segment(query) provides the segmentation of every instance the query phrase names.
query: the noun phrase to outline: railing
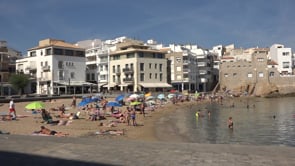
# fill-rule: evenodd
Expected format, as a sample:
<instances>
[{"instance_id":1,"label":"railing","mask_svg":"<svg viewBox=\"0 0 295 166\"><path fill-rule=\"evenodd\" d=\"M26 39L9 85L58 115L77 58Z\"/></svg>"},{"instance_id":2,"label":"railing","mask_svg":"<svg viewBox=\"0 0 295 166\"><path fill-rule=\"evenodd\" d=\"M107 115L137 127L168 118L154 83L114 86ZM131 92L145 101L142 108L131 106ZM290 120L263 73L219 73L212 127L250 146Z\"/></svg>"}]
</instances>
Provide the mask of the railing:
<instances>
[{"instance_id":1,"label":"railing","mask_svg":"<svg viewBox=\"0 0 295 166\"><path fill-rule=\"evenodd\" d=\"M134 82L134 78L124 78L123 81L126 82Z\"/></svg>"},{"instance_id":2,"label":"railing","mask_svg":"<svg viewBox=\"0 0 295 166\"><path fill-rule=\"evenodd\" d=\"M43 66L42 69L44 71L46 71L50 70L50 66Z\"/></svg>"},{"instance_id":3,"label":"railing","mask_svg":"<svg viewBox=\"0 0 295 166\"><path fill-rule=\"evenodd\" d=\"M123 72L126 73L133 73L134 72L133 68L123 68Z\"/></svg>"}]
</instances>

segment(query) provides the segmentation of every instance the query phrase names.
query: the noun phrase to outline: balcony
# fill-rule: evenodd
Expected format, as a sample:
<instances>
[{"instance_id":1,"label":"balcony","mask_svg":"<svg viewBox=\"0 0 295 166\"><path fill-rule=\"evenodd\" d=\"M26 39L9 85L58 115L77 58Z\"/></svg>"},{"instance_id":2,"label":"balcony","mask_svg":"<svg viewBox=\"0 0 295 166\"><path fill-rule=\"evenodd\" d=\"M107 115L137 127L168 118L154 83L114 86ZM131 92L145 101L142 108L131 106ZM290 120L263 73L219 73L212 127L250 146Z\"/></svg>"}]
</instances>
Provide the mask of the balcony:
<instances>
[{"instance_id":1,"label":"balcony","mask_svg":"<svg viewBox=\"0 0 295 166\"><path fill-rule=\"evenodd\" d=\"M115 74L118 75L122 74L121 73L120 69L116 69L118 70L115 70Z\"/></svg>"},{"instance_id":2,"label":"balcony","mask_svg":"<svg viewBox=\"0 0 295 166\"><path fill-rule=\"evenodd\" d=\"M42 66L42 71L50 71L50 66Z\"/></svg>"},{"instance_id":3,"label":"balcony","mask_svg":"<svg viewBox=\"0 0 295 166\"><path fill-rule=\"evenodd\" d=\"M190 69L183 69L183 73L189 73L190 71Z\"/></svg>"},{"instance_id":4,"label":"balcony","mask_svg":"<svg viewBox=\"0 0 295 166\"><path fill-rule=\"evenodd\" d=\"M123 68L123 72L127 74L129 74L134 73L134 69L132 68Z\"/></svg>"},{"instance_id":5,"label":"balcony","mask_svg":"<svg viewBox=\"0 0 295 166\"><path fill-rule=\"evenodd\" d=\"M125 78L122 80L126 83L133 83L134 82L134 78Z\"/></svg>"},{"instance_id":6,"label":"balcony","mask_svg":"<svg viewBox=\"0 0 295 166\"><path fill-rule=\"evenodd\" d=\"M115 80L115 84L121 84L121 80L119 79L117 80Z\"/></svg>"},{"instance_id":7,"label":"balcony","mask_svg":"<svg viewBox=\"0 0 295 166\"><path fill-rule=\"evenodd\" d=\"M51 79L47 77L41 77L39 78L38 79L39 82L51 81Z\"/></svg>"},{"instance_id":8,"label":"balcony","mask_svg":"<svg viewBox=\"0 0 295 166\"><path fill-rule=\"evenodd\" d=\"M29 66L24 69L26 70L33 71L37 70L37 67L35 66Z\"/></svg>"}]
</instances>

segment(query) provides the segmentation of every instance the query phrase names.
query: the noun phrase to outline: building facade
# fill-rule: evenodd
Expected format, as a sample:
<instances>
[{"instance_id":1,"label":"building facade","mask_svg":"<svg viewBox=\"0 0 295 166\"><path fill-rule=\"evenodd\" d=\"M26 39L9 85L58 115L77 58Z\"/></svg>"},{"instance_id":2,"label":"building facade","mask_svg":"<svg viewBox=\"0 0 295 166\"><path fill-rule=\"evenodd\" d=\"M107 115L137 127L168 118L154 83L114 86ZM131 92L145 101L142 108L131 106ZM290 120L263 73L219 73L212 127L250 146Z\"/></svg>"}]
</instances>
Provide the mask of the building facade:
<instances>
[{"instance_id":1,"label":"building facade","mask_svg":"<svg viewBox=\"0 0 295 166\"><path fill-rule=\"evenodd\" d=\"M285 48L284 45L280 44L274 44L270 47L270 51L269 54L270 58L278 64L278 71L283 75L289 75L293 74L292 70L293 64L292 56L292 52L291 48Z\"/></svg>"},{"instance_id":2,"label":"building facade","mask_svg":"<svg viewBox=\"0 0 295 166\"><path fill-rule=\"evenodd\" d=\"M109 75L109 83L105 86L109 89L118 90L129 92L148 91L162 91L166 88L171 88L171 85L167 83L167 60L164 55L164 52L158 50L152 49L141 41L134 40L130 39L125 39L123 42L116 44L116 50L110 52Z\"/></svg>"},{"instance_id":3,"label":"building facade","mask_svg":"<svg viewBox=\"0 0 295 166\"><path fill-rule=\"evenodd\" d=\"M86 69L85 56L85 50L70 43L66 43L66 42L62 40L51 39L47 39L39 41L39 45L35 47L28 50L28 55L24 58L17 61L16 70L32 76L31 85L32 89L35 85L35 90L37 94L50 95L71 94L82 93L86 93L90 91L93 85L85 81L85 73Z\"/></svg>"},{"instance_id":4,"label":"building facade","mask_svg":"<svg viewBox=\"0 0 295 166\"><path fill-rule=\"evenodd\" d=\"M9 83L9 79L10 75L15 73L16 72L16 68L15 66L16 60L21 58L21 52L18 51L9 47L6 41L0 41L0 96L16 94L17 92L14 91L12 87Z\"/></svg>"}]
</instances>

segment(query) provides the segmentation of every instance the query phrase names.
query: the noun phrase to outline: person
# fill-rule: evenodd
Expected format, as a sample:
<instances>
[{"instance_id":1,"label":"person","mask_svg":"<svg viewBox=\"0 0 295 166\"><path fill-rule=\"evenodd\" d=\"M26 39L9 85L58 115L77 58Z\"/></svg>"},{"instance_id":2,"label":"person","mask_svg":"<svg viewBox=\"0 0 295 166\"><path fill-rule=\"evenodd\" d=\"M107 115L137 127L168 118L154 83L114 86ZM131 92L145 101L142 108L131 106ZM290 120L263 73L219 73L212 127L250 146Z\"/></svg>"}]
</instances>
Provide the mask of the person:
<instances>
[{"instance_id":1,"label":"person","mask_svg":"<svg viewBox=\"0 0 295 166\"><path fill-rule=\"evenodd\" d=\"M125 116L126 121L128 126L130 125L131 113L131 111L129 107L127 107L127 109L124 114Z\"/></svg>"},{"instance_id":2,"label":"person","mask_svg":"<svg viewBox=\"0 0 295 166\"><path fill-rule=\"evenodd\" d=\"M233 129L233 122L232 117L229 117L228 122L228 128Z\"/></svg>"},{"instance_id":3,"label":"person","mask_svg":"<svg viewBox=\"0 0 295 166\"><path fill-rule=\"evenodd\" d=\"M16 120L16 113L14 101L12 98L9 103L9 116L12 116L12 120Z\"/></svg>"},{"instance_id":4,"label":"person","mask_svg":"<svg viewBox=\"0 0 295 166\"><path fill-rule=\"evenodd\" d=\"M211 115L211 111L208 111L208 116L210 119Z\"/></svg>"},{"instance_id":5,"label":"person","mask_svg":"<svg viewBox=\"0 0 295 166\"><path fill-rule=\"evenodd\" d=\"M136 126L136 113L135 109L132 109L131 112L131 117L133 125L134 126Z\"/></svg>"},{"instance_id":6,"label":"person","mask_svg":"<svg viewBox=\"0 0 295 166\"><path fill-rule=\"evenodd\" d=\"M53 121L53 119L49 112L44 109L41 109L41 114L42 118L44 121L45 122L48 124L55 124L59 123L58 119L57 121Z\"/></svg>"},{"instance_id":7,"label":"person","mask_svg":"<svg viewBox=\"0 0 295 166\"><path fill-rule=\"evenodd\" d=\"M49 129L44 126L41 126L41 130L39 131L34 132L36 133L48 135L59 136L66 136L69 135L61 132L59 132L52 130Z\"/></svg>"},{"instance_id":8,"label":"person","mask_svg":"<svg viewBox=\"0 0 295 166\"><path fill-rule=\"evenodd\" d=\"M140 106L141 112L143 115L144 118L145 116L145 103L143 101Z\"/></svg>"},{"instance_id":9,"label":"person","mask_svg":"<svg viewBox=\"0 0 295 166\"><path fill-rule=\"evenodd\" d=\"M72 99L71 107L76 108L76 96L73 96L73 101Z\"/></svg>"}]
</instances>

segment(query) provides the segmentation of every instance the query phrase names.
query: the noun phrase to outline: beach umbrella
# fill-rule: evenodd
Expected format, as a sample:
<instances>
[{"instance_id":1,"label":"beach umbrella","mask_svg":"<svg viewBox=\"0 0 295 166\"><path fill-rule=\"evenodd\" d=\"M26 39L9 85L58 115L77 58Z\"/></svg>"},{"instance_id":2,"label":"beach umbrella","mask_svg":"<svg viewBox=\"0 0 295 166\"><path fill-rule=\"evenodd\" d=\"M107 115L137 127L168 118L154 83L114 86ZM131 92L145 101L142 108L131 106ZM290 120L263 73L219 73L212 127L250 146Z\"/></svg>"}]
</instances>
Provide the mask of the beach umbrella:
<instances>
[{"instance_id":1,"label":"beach umbrella","mask_svg":"<svg viewBox=\"0 0 295 166\"><path fill-rule=\"evenodd\" d=\"M99 101L99 99L97 98L86 98L82 99L82 101L77 105L81 107L82 107L87 105L91 103Z\"/></svg>"},{"instance_id":2,"label":"beach umbrella","mask_svg":"<svg viewBox=\"0 0 295 166\"><path fill-rule=\"evenodd\" d=\"M151 92L148 93L143 96L147 97L151 96Z\"/></svg>"},{"instance_id":3,"label":"beach umbrella","mask_svg":"<svg viewBox=\"0 0 295 166\"><path fill-rule=\"evenodd\" d=\"M172 98L176 96L175 94L168 94L167 98L171 99Z\"/></svg>"},{"instance_id":4,"label":"beach umbrella","mask_svg":"<svg viewBox=\"0 0 295 166\"><path fill-rule=\"evenodd\" d=\"M120 95L115 98L115 101L119 101L117 102L122 101L123 101L123 100L125 97L125 95L123 94Z\"/></svg>"},{"instance_id":5,"label":"beach umbrella","mask_svg":"<svg viewBox=\"0 0 295 166\"><path fill-rule=\"evenodd\" d=\"M159 99L165 99L165 95L164 94L160 94L156 97Z\"/></svg>"},{"instance_id":6,"label":"beach umbrella","mask_svg":"<svg viewBox=\"0 0 295 166\"><path fill-rule=\"evenodd\" d=\"M133 94L128 97L130 98L135 98L136 99L140 97L141 96L137 94Z\"/></svg>"},{"instance_id":7,"label":"beach umbrella","mask_svg":"<svg viewBox=\"0 0 295 166\"><path fill-rule=\"evenodd\" d=\"M119 107L123 106L119 103L115 101L111 101L107 103L106 106L109 107Z\"/></svg>"},{"instance_id":8,"label":"beach umbrella","mask_svg":"<svg viewBox=\"0 0 295 166\"><path fill-rule=\"evenodd\" d=\"M135 102L131 102L130 105L133 106L141 104L141 102L137 101L133 101Z\"/></svg>"},{"instance_id":9,"label":"beach umbrella","mask_svg":"<svg viewBox=\"0 0 295 166\"><path fill-rule=\"evenodd\" d=\"M147 96L145 100L147 101L150 100L154 100L156 98L153 96L149 96L148 97Z\"/></svg>"},{"instance_id":10,"label":"beach umbrella","mask_svg":"<svg viewBox=\"0 0 295 166\"><path fill-rule=\"evenodd\" d=\"M26 109L31 109L29 110L36 109L41 109L45 108L45 104L43 102L39 101L35 101L35 102L30 103L25 106Z\"/></svg>"}]
</instances>

